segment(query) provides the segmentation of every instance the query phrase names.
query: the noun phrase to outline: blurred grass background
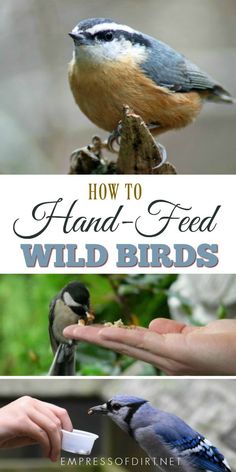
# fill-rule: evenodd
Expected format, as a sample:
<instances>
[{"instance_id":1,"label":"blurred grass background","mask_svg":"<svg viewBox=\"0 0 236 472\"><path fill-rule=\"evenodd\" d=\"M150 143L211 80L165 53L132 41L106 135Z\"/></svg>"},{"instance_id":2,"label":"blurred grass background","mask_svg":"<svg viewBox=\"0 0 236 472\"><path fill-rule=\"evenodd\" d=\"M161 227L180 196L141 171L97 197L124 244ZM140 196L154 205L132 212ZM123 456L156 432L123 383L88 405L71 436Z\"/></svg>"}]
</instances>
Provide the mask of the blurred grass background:
<instances>
[{"instance_id":1,"label":"blurred grass background","mask_svg":"<svg viewBox=\"0 0 236 472\"><path fill-rule=\"evenodd\" d=\"M48 319L49 303L62 288L70 281L78 279L88 287L91 297L91 305L96 317L96 322L114 321L121 318L125 324L134 324L147 327L152 319L158 317L172 317L168 301L173 294L178 303L178 313L182 313L185 322L200 324L193 312L198 300L183 295L180 290L172 290L173 283L179 278L175 275L80 275L77 279L75 275L28 275L0 275L0 301L1 311L0 318L1 322L0 341L0 375L42 375L48 372L52 359L48 333ZM79 343L77 350L77 375L120 375L128 373L132 375L129 369L137 365L137 361L105 349L85 343ZM215 294L212 318L223 318L227 316L227 309ZM158 373L150 364L141 363L141 370L138 375L154 375ZM204 305L200 310L204 313Z\"/></svg>"},{"instance_id":2,"label":"blurred grass background","mask_svg":"<svg viewBox=\"0 0 236 472\"><path fill-rule=\"evenodd\" d=\"M69 89L67 77L67 65L72 56L73 44L67 33L82 19L90 17L110 17L156 37L183 53L211 75L236 97L236 4L235 0L150 0L16 0L1 0L0 30L1 58L0 83L0 100L1 104L0 117L0 173L68 173L70 153L75 149L90 143L93 134L107 135L89 122L75 104ZM167 148L169 159L175 163L179 173L236 173L236 141L235 136L236 106L216 105L208 103L204 108L199 118L192 126L177 132L171 132L161 136L161 141Z\"/></svg>"}]
</instances>

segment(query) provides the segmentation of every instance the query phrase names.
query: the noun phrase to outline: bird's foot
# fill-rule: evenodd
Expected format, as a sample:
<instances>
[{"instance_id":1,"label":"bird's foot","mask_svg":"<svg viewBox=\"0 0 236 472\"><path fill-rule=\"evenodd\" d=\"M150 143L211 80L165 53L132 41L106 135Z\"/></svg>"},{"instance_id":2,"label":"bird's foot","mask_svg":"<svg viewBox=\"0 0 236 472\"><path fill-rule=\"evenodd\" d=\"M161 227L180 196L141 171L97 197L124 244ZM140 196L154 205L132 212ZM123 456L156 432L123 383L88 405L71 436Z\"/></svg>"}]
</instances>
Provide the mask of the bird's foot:
<instances>
[{"instance_id":1,"label":"bird's foot","mask_svg":"<svg viewBox=\"0 0 236 472\"><path fill-rule=\"evenodd\" d=\"M100 160L98 156L90 150L89 146L88 146L81 148L77 149L71 154L70 159L70 169L69 173L72 174L84 174L93 173L100 165Z\"/></svg>"},{"instance_id":2,"label":"bird's foot","mask_svg":"<svg viewBox=\"0 0 236 472\"><path fill-rule=\"evenodd\" d=\"M122 127L122 122L121 120L118 124L118 125L112 132L109 136L106 144L109 151L113 153L118 153L119 149L115 149L114 145L116 144L119 148L120 147L120 143Z\"/></svg>"},{"instance_id":3,"label":"bird's foot","mask_svg":"<svg viewBox=\"0 0 236 472\"><path fill-rule=\"evenodd\" d=\"M70 174L84 174L97 173L98 169L101 167L107 166L103 159L102 150L106 148L106 144L97 136L93 136L92 143L85 147L79 148L72 152L70 159Z\"/></svg>"},{"instance_id":4,"label":"bird's foot","mask_svg":"<svg viewBox=\"0 0 236 472\"><path fill-rule=\"evenodd\" d=\"M161 160L161 162L156 166L152 168L155 169L156 169L160 167L166 162L167 158L167 153L166 149L162 144L155 140L156 145L160 154ZM147 126L150 132L152 133L152 131L162 127L161 126L160 123L156 122L152 122L154 123L148 123Z\"/></svg>"},{"instance_id":5,"label":"bird's foot","mask_svg":"<svg viewBox=\"0 0 236 472\"><path fill-rule=\"evenodd\" d=\"M96 159L101 160L102 158L102 148L106 146L104 146L102 141L98 136L94 136L92 139L92 143L88 145L74 150L71 155L71 160L76 159L77 159L82 155L80 154L85 154L92 159Z\"/></svg>"},{"instance_id":6,"label":"bird's foot","mask_svg":"<svg viewBox=\"0 0 236 472\"><path fill-rule=\"evenodd\" d=\"M88 146L89 151L93 153L101 162L102 159L102 150L106 148L106 140L105 142L101 140L102 139L98 136L94 136L92 139L92 144Z\"/></svg>"},{"instance_id":7,"label":"bird's foot","mask_svg":"<svg viewBox=\"0 0 236 472\"><path fill-rule=\"evenodd\" d=\"M161 125L159 123L155 122L149 122L151 123L147 123L146 125L150 131L155 130L153 129L161 128Z\"/></svg>"},{"instance_id":8,"label":"bird's foot","mask_svg":"<svg viewBox=\"0 0 236 472\"><path fill-rule=\"evenodd\" d=\"M162 166L166 161L168 156L167 153L166 148L160 143L156 141L155 140L156 144L156 145L158 149L162 160L161 161L157 166L153 167L153 169L156 169Z\"/></svg>"}]
</instances>

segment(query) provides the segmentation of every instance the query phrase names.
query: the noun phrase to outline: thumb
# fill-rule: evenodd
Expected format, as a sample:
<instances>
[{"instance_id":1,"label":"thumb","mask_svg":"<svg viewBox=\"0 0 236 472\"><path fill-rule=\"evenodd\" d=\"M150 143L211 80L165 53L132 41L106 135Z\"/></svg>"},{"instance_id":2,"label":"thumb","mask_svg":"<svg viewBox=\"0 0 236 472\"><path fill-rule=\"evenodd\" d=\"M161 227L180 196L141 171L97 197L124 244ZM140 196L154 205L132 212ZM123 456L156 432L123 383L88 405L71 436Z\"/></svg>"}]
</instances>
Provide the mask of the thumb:
<instances>
[{"instance_id":1,"label":"thumb","mask_svg":"<svg viewBox=\"0 0 236 472\"><path fill-rule=\"evenodd\" d=\"M164 318L157 318L153 320L152 320L150 324L149 325L149 329L158 333L158 334L179 333L185 332L187 331L191 331L195 329L194 327L187 326L186 324L182 323L172 320Z\"/></svg>"}]
</instances>

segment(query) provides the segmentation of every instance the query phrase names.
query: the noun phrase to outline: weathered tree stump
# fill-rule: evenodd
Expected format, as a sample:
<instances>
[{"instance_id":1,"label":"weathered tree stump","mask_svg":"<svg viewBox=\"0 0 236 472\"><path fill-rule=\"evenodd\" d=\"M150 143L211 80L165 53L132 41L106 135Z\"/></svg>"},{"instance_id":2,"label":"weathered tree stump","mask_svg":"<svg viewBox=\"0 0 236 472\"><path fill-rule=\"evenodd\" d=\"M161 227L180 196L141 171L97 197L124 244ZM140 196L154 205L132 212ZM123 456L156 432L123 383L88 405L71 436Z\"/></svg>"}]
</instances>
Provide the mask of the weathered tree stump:
<instances>
[{"instance_id":1,"label":"weathered tree stump","mask_svg":"<svg viewBox=\"0 0 236 472\"><path fill-rule=\"evenodd\" d=\"M94 137L91 144L72 153L71 158L69 174L162 174L176 174L176 168L170 163L166 162L161 165L162 159L162 153L160 148L146 125L140 116L135 114L126 105L124 108L124 115L121 126L120 148L118 154L118 158L116 162L108 162L103 155L103 151L108 148L107 142L102 142L98 136Z\"/></svg>"}]
</instances>

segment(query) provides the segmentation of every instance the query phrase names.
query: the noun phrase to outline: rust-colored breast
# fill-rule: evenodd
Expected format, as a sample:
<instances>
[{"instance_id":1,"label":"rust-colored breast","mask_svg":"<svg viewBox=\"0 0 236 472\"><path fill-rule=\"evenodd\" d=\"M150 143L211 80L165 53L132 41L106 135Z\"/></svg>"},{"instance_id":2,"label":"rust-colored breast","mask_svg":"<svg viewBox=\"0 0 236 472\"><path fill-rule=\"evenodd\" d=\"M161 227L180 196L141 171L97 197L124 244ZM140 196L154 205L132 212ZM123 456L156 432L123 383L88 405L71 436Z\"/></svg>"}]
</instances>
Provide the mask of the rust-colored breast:
<instances>
[{"instance_id":1,"label":"rust-colored breast","mask_svg":"<svg viewBox=\"0 0 236 472\"><path fill-rule=\"evenodd\" d=\"M127 105L143 118L146 123L160 123L156 133L163 132L168 129L183 127L192 122L201 110L202 102L201 96L197 92L181 93L172 93L166 88L157 86L150 78L146 77L138 67L133 65L131 61L127 60L114 63L106 62L98 66L79 65L72 61L69 70L69 79L72 92L76 102L84 114L95 124L99 127L111 132L115 129L122 116L122 111L123 105Z\"/></svg>"}]
</instances>

